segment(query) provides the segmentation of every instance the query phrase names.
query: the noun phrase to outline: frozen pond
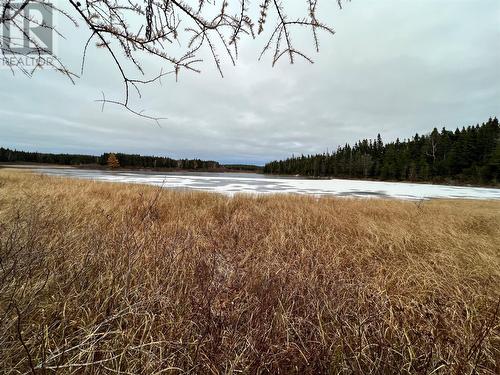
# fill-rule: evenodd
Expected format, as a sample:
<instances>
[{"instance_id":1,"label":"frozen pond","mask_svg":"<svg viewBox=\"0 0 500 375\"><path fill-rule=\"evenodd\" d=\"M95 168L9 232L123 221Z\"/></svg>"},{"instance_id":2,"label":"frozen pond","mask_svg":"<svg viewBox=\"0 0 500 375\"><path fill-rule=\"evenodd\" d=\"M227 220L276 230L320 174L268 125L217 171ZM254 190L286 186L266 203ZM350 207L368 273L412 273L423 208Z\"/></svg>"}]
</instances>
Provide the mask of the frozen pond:
<instances>
[{"instance_id":1,"label":"frozen pond","mask_svg":"<svg viewBox=\"0 0 500 375\"><path fill-rule=\"evenodd\" d=\"M141 172L94 170L89 170L73 168L36 168L37 172L49 175L104 181L153 185L168 188L200 190L229 194L242 193L258 193L262 194L277 193L288 193L337 196L372 197L379 197L416 200L420 199L439 198L500 199L500 189L490 188L463 187L440 185L388 182L337 179L320 180L312 179L277 177L251 173L214 173L192 172L177 172L167 173L140 171Z\"/></svg>"}]
</instances>

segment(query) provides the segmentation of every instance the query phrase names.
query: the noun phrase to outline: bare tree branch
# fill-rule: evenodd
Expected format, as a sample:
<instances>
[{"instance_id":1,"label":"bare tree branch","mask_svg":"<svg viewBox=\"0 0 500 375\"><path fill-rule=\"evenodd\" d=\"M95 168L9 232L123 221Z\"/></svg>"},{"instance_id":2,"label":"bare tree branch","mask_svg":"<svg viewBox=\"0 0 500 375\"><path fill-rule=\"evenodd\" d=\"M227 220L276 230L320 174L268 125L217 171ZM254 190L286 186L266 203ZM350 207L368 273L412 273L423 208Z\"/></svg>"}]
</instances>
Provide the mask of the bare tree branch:
<instances>
[{"instance_id":1,"label":"bare tree branch","mask_svg":"<svg viewBox=\"0 0 500 375\"><path fill-rule=\"evenodd\" d=\"M264 33L269 14L274 12L277 22L270 28L270 35L262 50L259 60L271 49L275 50L271 60L273 67L285 54L293 64L297 55L312 63L312 59L301 49L297 49L292 42L292 34L299 28L311 28L315 50L319 51L318 29L334 35L332 27L317 20L317 0L307 0L304 9L305 17L298 19L289 19L290 0L259 0L260 11L256 22L252 18L249 0L240 0L229 5L229 1L223 0L218 6L214 1L194 0L87 0L68 0L69 11L40 0L3 0L0 6L0 27L15 31L21 36L17 39L1 35L0 50L13 74L17 69L28 76L45 67L41 64L36 64L29 70L18 61L9 57L29 57L38 62L45 56L50 56L50 62L46 65L63 73L73 82L78 76L70 71L57 56L24 28L25 22L37 24L28 14L30 6L43 4L62 15L76 26L82 21L91 33L83 47L80 75L83 75L87 52L91 42L107 51L120 74L124 87L123 99L101 99L106 102L121 105L133 113L148 118L141 112L130 108L131 86L141 98L139 84L146 84L158 81L166 74L174 73L177 79L182 70L201 72L198 66L202 61L201 50L208 50L219 72L223 76L222 62L219 53L220 48L234 65L238 57L238 44L244 35L255 39L254 23L258 25L257 35ZM147 78L141 63L146 55L156 57L164 68L154 78ZM39 27L46 27L59 37L64 38L55 26L38 23ZM31 48L28 52L18 48L28 40ZM341 0L337 0L338 6L342 6Z\"/></svg>"}]
</instances>

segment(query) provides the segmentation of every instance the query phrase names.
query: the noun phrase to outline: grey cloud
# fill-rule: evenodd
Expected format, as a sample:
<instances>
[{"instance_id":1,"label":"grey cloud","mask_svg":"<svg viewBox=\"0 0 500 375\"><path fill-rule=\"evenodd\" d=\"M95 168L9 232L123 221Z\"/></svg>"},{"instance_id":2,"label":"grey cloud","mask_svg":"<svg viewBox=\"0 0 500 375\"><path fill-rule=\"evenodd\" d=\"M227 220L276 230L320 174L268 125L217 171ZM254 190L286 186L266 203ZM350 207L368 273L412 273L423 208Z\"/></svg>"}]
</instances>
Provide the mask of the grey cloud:
<instances>
[{"instance_id":1,"label":"grey cloud","mask_svg":"<svg viewBox=\"0 0 500 375\"><path fill-rule=\"evenodd\" d=\"M452 128L482 121L498 113L500 100L500 52L498 48L500 3L495 0L477 2L448 0L401 1L397 0L367 1L353 0L341 11L337 10L333 1L324 3L323 17L334 25L336 36L321 36L321 53L312 52L313 65L302 62L292 65L283 62L271 69L269 59L257 60L263 40L247 40L240 50L240 58L236 68L226 63L224 79L220 78L208 56L201 75L184 73L176 84L174 77L165 77L160 85L153 85L143 90L143 99L133 101L137 108L168 118L158 127L153 123L136 117L117 107L106 106L104 113L95 101L103 90L109 98L123 95L119 74L103 50L90 49L85 74L74 86L55 72L44 72L31 80L21 77L11 77L8 71L0 71L2 77L0 137L0 145L33 150L96 153L116 151L216 159L225 162L249 162L260 163L294 154L320 152L357 139L375 137L379 131L385 139L403 138L428 131L436 125ZM60 44L60 54L74 68L78 69L81 53L78 43L85 40L85 32L67 31L72 43ZM310 44L310 34L299 34L295 40L302 45ZM145 64L154 74L161 68L148 58Z\"/></svg>"}]
</instances>

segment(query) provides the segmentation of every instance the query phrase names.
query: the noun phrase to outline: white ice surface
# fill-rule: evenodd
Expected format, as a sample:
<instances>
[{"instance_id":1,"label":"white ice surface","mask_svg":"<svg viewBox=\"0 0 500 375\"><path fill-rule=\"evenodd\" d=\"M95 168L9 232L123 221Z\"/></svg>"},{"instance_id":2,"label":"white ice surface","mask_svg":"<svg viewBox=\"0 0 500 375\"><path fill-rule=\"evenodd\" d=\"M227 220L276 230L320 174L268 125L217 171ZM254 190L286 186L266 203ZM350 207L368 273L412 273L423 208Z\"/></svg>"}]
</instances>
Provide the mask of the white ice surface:
<instances>
[{"instance_id":1,"label":"white ice surface","mask_svg":"<svg viewBox=\"0 0 500 375\"><path fill-rule=\"evenodd\" d=\"M426 184L354 180L336 179L321 179L281 178L248 173L169 173L135 172L119 172L96 170L87 170L72 168L41 168L36 170L42 174L115 182L145 184L170 188L199 190L217 192L231 195L237 193L257 193L261 194L280 193L288 193L320 195L393 198L414 200L435 198L488 199L500 199L500 189Z\"/></svg>"}]
</instances>

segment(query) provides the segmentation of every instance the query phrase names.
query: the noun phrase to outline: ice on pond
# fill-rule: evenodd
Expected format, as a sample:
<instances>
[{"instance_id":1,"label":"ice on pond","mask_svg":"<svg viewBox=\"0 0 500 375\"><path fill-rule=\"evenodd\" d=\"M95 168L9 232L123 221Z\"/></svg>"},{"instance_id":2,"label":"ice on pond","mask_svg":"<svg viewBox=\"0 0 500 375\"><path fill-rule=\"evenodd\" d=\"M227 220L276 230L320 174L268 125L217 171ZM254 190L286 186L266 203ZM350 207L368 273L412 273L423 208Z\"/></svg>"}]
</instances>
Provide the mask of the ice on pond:
<instances>
[{"instance_id":1,"label":"ice on pond","mask_svg":"<svg viewBox=\"0 0 500 375\"><path fill-rule=\"evenodd\" d=\"M500 199L500 189L442 185L407 183L357 180L337 179L311 179L287 177L278 177L252 173L220 173L198 172L170 172L166 173L142 171L134 172L79 169L75 168L40 168L36 171L48 175L70 177L103 181L143 184L161 186L165 188L188 189L217 192L231 195L237 193L257 193L261 194L280 193L290 193L316 195L366 197L379 197L416 200L433 198L490 199Z\"/></svg>"}]
</instances>

